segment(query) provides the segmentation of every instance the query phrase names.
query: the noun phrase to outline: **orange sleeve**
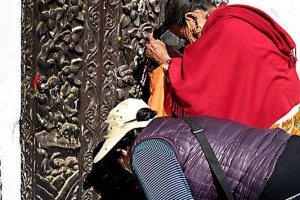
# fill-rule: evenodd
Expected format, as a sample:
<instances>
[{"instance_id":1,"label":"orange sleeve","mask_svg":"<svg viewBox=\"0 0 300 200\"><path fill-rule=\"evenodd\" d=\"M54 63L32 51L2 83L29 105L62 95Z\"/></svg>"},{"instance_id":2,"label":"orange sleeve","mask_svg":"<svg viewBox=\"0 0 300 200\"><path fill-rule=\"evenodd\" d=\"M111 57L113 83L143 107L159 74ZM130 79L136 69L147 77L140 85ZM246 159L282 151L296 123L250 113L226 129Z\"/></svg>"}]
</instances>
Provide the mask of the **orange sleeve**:
<instances>
[{"instance_id":1,"label":"orange sleeve","mask_svg":"<svg viewBox=\"0 0 300 200\"><path fill-rule=\"evenodd\" d=\"M166 78L165 74L163 70L163 65L162 65L153 70L150 76L150 98L149 96L148 104L152 110L154 110L158 112L157 117L166 116L171 116L172 114L172 100L170 84L166 83Z\"/></svg>"}]
</instances>

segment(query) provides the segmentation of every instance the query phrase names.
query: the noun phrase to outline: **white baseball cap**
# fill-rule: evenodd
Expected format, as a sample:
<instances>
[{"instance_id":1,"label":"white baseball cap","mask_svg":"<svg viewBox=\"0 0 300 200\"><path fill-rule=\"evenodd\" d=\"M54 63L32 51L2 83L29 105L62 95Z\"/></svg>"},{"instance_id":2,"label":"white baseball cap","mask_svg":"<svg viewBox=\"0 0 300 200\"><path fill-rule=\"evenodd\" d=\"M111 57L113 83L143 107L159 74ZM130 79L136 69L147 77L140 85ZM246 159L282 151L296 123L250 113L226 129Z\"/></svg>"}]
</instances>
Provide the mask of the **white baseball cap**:
<instances>
[{"instance_id":1,"label":"white baseball cap","mask_svg":"<svg viewBox=\"0 0 300 200\"><path fill-rule=\"evenodd\" d=\"M102 159L130 130L137 128L144 128L150 123L152 119L145 121L137 121L136 116L137 112L142 108L150 108L143 100L131 98L129 98L119 103L119 104L111 110L105 122L108 123L107 134L103 137L106 139L102 147L95 157L93 162L96 163Z\"/></svg>"}]
</instances>

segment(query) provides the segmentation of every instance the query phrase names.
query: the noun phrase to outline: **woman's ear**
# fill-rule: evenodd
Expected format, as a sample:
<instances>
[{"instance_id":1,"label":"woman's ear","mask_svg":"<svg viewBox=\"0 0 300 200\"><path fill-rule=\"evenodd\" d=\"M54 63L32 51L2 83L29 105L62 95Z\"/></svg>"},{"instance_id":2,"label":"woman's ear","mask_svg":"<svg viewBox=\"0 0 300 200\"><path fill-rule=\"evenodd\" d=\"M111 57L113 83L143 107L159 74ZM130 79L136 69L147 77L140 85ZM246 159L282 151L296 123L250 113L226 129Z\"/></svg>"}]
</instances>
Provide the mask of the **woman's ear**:
<instances>
[{"instance_id":1,"label":"woman's ear","mask_svg":"<svg viewBox=\"0 0 300 200\"><path fill-rule=\"evenodd\" d=\"M187 25L188 28L192 28L196 26L198 22L198 20L197 22L198 18L197 15L193 12L189 12L185 14L185 18Z\"/></svg>"}]
</instances>

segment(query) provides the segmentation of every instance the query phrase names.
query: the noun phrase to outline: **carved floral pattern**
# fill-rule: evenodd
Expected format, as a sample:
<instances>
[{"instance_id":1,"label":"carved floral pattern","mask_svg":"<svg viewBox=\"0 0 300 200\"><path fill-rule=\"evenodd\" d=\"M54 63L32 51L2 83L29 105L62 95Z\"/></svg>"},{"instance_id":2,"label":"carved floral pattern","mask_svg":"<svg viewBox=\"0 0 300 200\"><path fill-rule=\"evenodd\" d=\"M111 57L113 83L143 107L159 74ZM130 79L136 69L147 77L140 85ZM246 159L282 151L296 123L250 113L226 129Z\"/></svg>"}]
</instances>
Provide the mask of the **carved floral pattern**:
<instances>
[{"instance_id":1,"label":"carved floral pattern","mask_svg":"<svg viewBox=\"0 0 300 200\"><path fill-rule=\"evenodd\" d=\"M47 199L89 199L100 198L101 194L96 194L92 188L83 190L84 179L91 170L93 165L93 150L105 133L106 125L105 120L110 110L119 102L129 97L140 98L145 94L140 82L145 63L143 58L147 35L158 22L162 3L157 0L37 0L23 0L22 5L22 115L20 127L21 131L22 173L22 199L34 199L38 196Z\"/></svg>"},{"instance_id":2,"label":"carved floral pattern","mask_svg":"<svg viewBox=\"0 0 300 200\"><path fill-rule=\"evenodd\" d=\"M122 98L132 97L137 98L142 98L143 94L143 90L141 81L143 69L145 64L144 59L144 49L147 39L148 33L152 32L153 28L158 22L157 20L159 16L160 12L160 6L158 0L145 1L139 0L133 0L132 2L124 1L122 3L122 9L123 13L121 17L120 26L119 44L120 54L120 58L119 62L120 66L118 69L118 77L117 83L118 87L118 91L122 90L122 91L126 90L125 94L129 95Z\"/></svg>"}]
</instances>

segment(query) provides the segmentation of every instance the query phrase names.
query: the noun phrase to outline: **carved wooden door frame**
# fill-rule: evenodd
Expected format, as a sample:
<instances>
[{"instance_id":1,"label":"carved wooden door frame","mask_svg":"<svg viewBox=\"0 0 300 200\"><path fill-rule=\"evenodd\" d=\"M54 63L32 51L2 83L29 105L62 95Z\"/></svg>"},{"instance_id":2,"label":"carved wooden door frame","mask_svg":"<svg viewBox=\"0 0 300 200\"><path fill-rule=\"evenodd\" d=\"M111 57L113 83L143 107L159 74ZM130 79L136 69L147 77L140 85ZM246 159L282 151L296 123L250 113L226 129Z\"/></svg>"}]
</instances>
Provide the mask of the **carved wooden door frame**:
<instances>
[{"instance_id":1,"label":"carved wooden door frame","mask_svg":"<svg viewBox=\"0 0 300 200\"><path fill-rule=\"evenodd\" d=\"M111 109L119 102L129 97L142 98L145 93L140 87L140 74L143 68L142 63L143 50L147 33L152 31L153 27L161 22L161 17L164 1L151 0L22 0L22 81L21 126L22 180L21 193L22 199L99 199L101 195L95 193L92 188L87 190L83 189L83 181L92 168L93 150L101 140L106 128L104 121Z\"/></svg>"}]
</instances>

